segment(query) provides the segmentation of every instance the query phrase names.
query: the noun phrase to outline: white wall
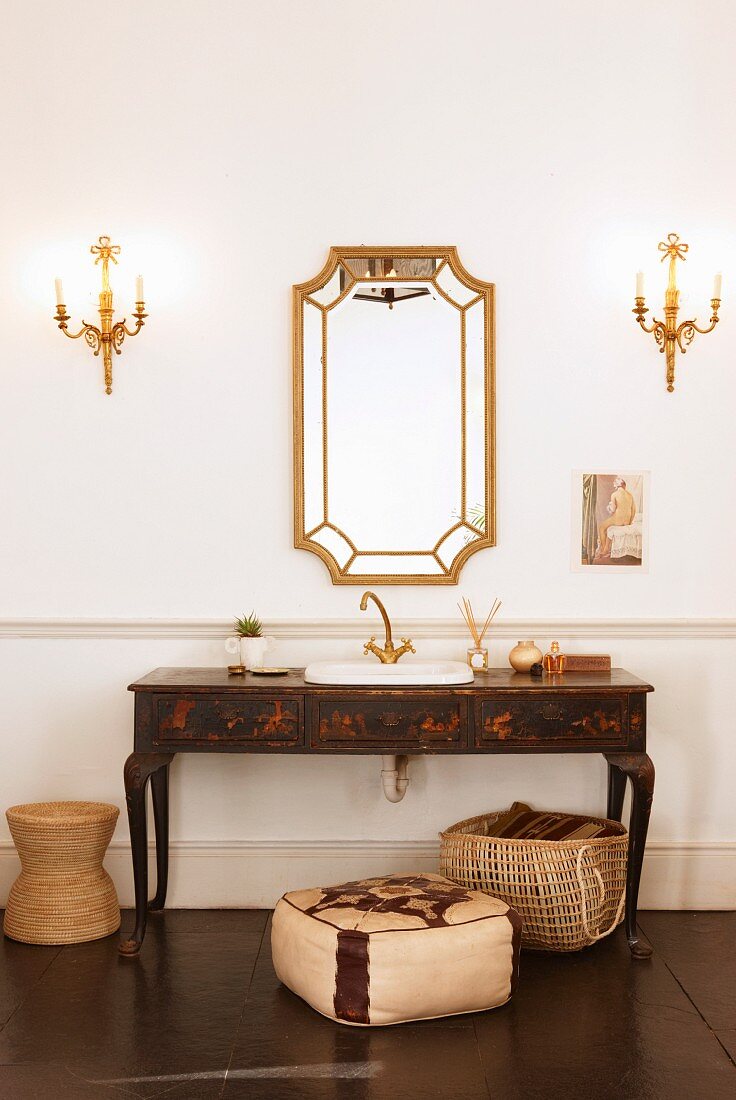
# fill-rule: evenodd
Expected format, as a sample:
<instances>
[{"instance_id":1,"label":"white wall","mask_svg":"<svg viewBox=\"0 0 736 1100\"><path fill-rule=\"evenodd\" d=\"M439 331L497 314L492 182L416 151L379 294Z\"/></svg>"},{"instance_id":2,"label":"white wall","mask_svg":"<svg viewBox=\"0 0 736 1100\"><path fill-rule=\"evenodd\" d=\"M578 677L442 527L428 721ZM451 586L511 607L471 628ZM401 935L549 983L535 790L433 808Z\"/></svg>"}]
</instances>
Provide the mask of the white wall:
<instances>
[{"instance_id":1,"label":"white wall","mask_svg":"<svg viewBox=\"0 0 736 1100\"><path fill-rule=\"evenodd\" d=\"M732 420L736 382L729 339L733 329L736 151L726 117L735 89L736 10L727 0L620 3L610 13L583 3L414 2L128 3L111 10L83 0L59 6L39 0L4 11L0 103L2 246L0 253L0 617L4 617L0 805L41 797L102 797L123 804L119 772L131 740L129 681L159 663L219 663L220 645L195 625L256 607L268 621L356 618L359 589L332 586L320 560L292 549L290 285L317 272L331 243L454 243L470 271L497 284L498 376L498 548L474 556L463 571L461 589L480 606L499 593L507 620L533 620L545 645L561 619L614 620L708 619L707 639L686 631L578 638L578 648L603 648L658 687L651 704L652 749L659 775L651 835L690 865L720 867L706 902L726 904L718 890L735 888L736 813L728 779L736 762L729 694L734 655ZM405 804L382 803L372 761L241 759L180 760L171 831L183 843L334 839L428 841L443 824L518 796L569 808L601 806L604 768L595 759L421 761ZM579 575L569 571L569 475L581 466L652 470L651 568L647 575ZM53 276L65 274L69 312L92 319L97 273L84 249L106 232L125 250L111 277L121 305L130 308L136 273L146 274L150 322L115 363L114 394L104 396L100 365L86 348L64 340L53 324ZM723 323L679 361L676 393L665 393L663 361L631 316L634 272L642 266L658 302L666 279L655 246L671 230L693 249L682 272L683 306L706 316L713 270L724 271ZM65 637L76 618L195 621L184 636ZM383 592L395 619L450 619L458 589L405 587ZM281 641L277 659L300 665L316 652L357 652L358 638L293 637ZM243 876L221 875L207 898L249 904L266 896L249 886L247 848L242 848ZM180 905L200 900L201 870L183 861L174 896ZM463 642L441 623L422 651L459 655ZM674 900L697 904L696 875ZM66 621L62 630L42 624L26 638L28 619ZM512 643L507 638L493 650L498 664Z\"/></svg>"}]
</instances>

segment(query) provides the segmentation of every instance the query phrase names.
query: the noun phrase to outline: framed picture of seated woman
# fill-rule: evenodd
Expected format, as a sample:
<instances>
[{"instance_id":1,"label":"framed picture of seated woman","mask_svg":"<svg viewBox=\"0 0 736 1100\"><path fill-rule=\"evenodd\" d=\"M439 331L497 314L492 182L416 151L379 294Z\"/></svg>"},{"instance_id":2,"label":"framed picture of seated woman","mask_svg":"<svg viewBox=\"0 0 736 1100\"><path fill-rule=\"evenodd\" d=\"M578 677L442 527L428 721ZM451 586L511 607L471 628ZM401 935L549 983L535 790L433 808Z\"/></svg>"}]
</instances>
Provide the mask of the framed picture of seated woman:
<instances>
[{"instance_id":1,"label":"framed picture of seated woman","mask_svg":"<svg viewBox=\"0 0 736 1100\"><path fill-rule=\"evenodd\" d=\"M633 571L648 571L649 472L644 471L610 470L606 471L574 471L573 476L572 507L572 570L584 572L598 570Z\"/></svg>"}]
</instances>

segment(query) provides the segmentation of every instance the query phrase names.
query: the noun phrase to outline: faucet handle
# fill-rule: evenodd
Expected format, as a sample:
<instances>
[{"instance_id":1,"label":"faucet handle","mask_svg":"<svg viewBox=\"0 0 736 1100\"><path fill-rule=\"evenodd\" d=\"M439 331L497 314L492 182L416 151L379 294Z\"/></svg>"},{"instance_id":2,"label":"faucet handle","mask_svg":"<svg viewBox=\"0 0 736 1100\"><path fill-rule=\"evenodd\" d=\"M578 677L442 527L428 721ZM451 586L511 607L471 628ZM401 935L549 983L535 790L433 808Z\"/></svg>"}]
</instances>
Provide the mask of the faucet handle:
<instances>
[{"instance_id":1,"label":"faucet handle","mask_svg":"<svg viewBox=\"0 0 736 1100\"><path fill-rule=\"evenodd\" d=\"M368 642L364 643L364 655L366 655L371 651L370 647L375 644L376 639L375 635L371 636Z\"/></svg>"},{"instance_id":2,"label":"faucet handle","mask_svg":"<svg viewBox=\"0 0 736 1100\"><path fill-rule=\"evenodd\" d=\"M411 639L403 638L402 636L401 640L404 645L408 647L408 650L414 654L416 654L416 650L413 646Z\"/></svg>"}]
</instances>

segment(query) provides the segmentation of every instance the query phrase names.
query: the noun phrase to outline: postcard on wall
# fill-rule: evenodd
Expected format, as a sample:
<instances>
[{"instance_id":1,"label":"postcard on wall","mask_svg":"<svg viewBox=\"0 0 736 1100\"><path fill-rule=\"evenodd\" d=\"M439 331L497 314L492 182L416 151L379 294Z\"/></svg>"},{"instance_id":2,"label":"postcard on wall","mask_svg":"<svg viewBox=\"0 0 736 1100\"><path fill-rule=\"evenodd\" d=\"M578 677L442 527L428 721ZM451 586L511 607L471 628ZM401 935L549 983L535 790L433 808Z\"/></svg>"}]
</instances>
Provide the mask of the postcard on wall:
<instances>
[{"instance_id":1,"label":"postcard on wall","mask_svg":"<svg viewBox=\"0 0 736 1100\"><path fill-rule=\"evenodd\" d=\"M574 471L572 499L572 569L579 572L598 571L648 571L649 563L648 533L650 504L648 471Z\"/></svg>"}]
</instances>

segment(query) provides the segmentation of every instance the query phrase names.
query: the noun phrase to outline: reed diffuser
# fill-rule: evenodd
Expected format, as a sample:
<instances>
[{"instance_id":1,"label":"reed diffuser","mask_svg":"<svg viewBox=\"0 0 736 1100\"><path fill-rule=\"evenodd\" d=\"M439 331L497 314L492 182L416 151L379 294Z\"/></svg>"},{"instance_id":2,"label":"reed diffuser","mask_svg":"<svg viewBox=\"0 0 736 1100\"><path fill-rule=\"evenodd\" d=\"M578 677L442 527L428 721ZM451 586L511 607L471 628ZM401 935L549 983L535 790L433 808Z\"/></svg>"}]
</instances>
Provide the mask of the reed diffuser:
<instances>
[{"instance_id":1,"label":"reed diffuser","mask_svg":"<svg viewBox=\"0 0 736 1100\"><path fill-rule=\"evenodd\" d=\"M488 670L488 650L482 643L488 629L501 605L501 601L496 597L481 630L478 626L469 600L463 596L463 605L457 604L467 625L474 642L474 647L467 650L467 662L470 668L476 671Z\"/></svg>"}]
</instances>

